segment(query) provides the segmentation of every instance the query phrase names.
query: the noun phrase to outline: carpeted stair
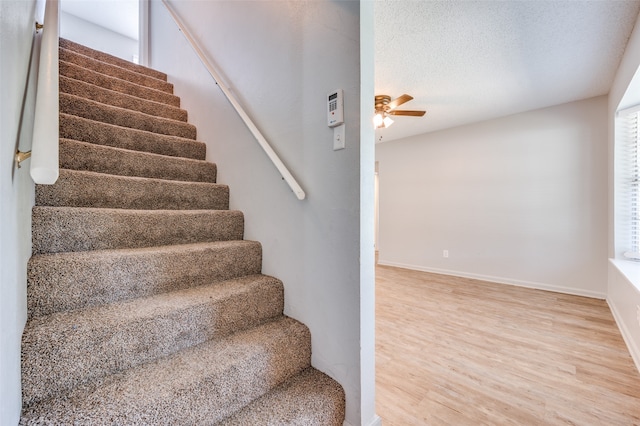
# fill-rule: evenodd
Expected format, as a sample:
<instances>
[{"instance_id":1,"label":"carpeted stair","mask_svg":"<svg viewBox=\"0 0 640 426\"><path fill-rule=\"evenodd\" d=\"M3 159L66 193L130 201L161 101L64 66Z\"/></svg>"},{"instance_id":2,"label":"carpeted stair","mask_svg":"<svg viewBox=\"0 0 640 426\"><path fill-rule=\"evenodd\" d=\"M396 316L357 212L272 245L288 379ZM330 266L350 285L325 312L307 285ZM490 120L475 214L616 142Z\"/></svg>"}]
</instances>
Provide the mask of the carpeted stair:
<instances>
[{"instance_id":1,"label":"carpeted stair","mask_svg":"<svg viewBox=\"0 0 640 426\"><path fill-rule=\"evenodd\" d=\"M60 178L54 186L37 186L32 225L33 255L28 264L28 321L23 334L22 355L23 412L20 424L85 425L343 425L345 403L340 384L310 366L311 342L308 327L283 315L284 289L280 280L261 274L261 244L243 240L244 222L242 212L229 210L229 188L216 183L216 165L205 161L205 145L196 140L196 133L165 75L65 40L60 41Z\"/></svg>"}]
</instances>

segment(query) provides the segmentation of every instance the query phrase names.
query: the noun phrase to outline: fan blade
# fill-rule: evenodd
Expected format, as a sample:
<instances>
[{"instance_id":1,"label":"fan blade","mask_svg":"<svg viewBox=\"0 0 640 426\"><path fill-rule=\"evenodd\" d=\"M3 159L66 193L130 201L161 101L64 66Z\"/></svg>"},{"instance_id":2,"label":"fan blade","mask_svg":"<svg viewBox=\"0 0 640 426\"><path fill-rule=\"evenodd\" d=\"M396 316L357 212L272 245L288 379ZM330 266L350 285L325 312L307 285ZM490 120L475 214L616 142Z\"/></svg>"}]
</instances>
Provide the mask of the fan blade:
<instances>
[{"instance_id":1,"label":"fan blade","mask_svg":"<svg viewBox=\"0 0 640 426\"><path fill-rule=\"evenodd\" d=\"M403 110L398 110L396 111L389 111L388 113L389 115L402 116L400 115L409 116L424 116L426 112L426 111Z\"/></svg>"},{"instance_id":2,"label":"fan blade","mask_svg":"<svg viewBox=\"0 0 640 426\"><path fill-rule=\"evenodd\" d=\"M413 97L407 94L404 94L392 101L387 105L387 111L392 110L405 103L413 99Z\"/></svg>"}]
</instances>

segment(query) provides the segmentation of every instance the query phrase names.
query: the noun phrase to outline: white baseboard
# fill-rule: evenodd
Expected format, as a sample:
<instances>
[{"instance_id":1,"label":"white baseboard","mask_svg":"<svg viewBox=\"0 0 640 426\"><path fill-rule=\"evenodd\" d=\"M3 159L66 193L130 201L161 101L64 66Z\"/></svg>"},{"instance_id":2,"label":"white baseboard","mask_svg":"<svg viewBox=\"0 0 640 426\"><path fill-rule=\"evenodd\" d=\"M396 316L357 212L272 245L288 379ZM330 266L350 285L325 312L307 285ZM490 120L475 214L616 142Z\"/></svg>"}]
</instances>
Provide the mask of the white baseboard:
<instances>
[{"instance_id":1,"label":"white baseboard","mask_svg":"<svg viewBox=\"0 0 640 426\"><path fill-rule=\"evenodd\" d=\"M375 416L368 424L364 425L365 426L382 426L382 421L380 417L376 415ZM343 423L343 426L353 426L345 420Z\"/></svg>"},{"instance_id":2,"label":"white baseboard","mask_svg":"<svg viewBox=\"0 0 640 426\"><path fill-rule=\"evenodd\" d=\"M494 276L478 274L427 267L391 262L383 260L379 260L378 264L384 266L389 266L425 272L475 279L497 283L529 288L556 292L606 300L606 293L597 292L549 284L526 281Z\"/></svg>"},{"instance_id":3,"label":"white baseboard","mask_svg":"<svg viewBox=\"0 0 640 426\"><path fill-rule=\"evenodd\" d=\"M382 419L378 416L376 415L374 419L369 423L369 426L382 426Z\"/></svg>"},{"instance_id":4,"label":"white baseboard","mask_svg":"<svg viewBox=\"0 0 640 426\"><path fill-rule=\"evenodd\" d=\"M618 327L625 342L636 367L636 368L640 373L640 351L632 334L629 330L625 323L616 306L610 299L606 299Z\"/></svg>"}]
</instances>

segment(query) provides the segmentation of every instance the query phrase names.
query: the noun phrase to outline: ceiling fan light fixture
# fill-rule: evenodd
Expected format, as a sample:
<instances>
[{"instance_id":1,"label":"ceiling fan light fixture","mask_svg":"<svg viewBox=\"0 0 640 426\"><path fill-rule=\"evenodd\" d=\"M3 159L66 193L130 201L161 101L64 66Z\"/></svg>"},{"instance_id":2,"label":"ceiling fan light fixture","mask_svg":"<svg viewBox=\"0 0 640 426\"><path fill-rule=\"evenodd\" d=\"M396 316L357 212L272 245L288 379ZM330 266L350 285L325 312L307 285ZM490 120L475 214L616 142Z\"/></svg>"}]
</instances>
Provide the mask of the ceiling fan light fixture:
<instances>
[{"instance_id":1,"label":"ceiling fan light fixture","mask_svg":"<svg viewBox=\"0 0 640 426\"><path fill-rule=\"evenodd\" d=\"M423 117L426 111L402 110L396 110L397 107L413 99L413 97L407 94L404 94L392 101L390 96L386 95L376 95L375 98L374 108L375 114L373 121L375 128L388 128L394 121L388 116L392 115L397 116L404 116Z\"/></svg>"},{"instance_id":2,"label":"ceiling fan light fixture","mask_svg":"<svg viewBox=\"0 0 640 426\"><path fill-rule=\"evenodd\" d=\"M379 128L383 126L384 122L384 118L382 114L380 113L374 114L373 123L375 127L375 128Z\"/></svg>"},{"instance_id":3,"label":"ceiling fan light fixture","mask_svg":"<svg viewBox=\"0 0 640 426\"><path fill-rule=\"evenodd\" d=\"M375 128L386 128L390 126L394 122L386 113L382 112L379 112L374 115L373 122Z\"/></svg>"}]
</instances>

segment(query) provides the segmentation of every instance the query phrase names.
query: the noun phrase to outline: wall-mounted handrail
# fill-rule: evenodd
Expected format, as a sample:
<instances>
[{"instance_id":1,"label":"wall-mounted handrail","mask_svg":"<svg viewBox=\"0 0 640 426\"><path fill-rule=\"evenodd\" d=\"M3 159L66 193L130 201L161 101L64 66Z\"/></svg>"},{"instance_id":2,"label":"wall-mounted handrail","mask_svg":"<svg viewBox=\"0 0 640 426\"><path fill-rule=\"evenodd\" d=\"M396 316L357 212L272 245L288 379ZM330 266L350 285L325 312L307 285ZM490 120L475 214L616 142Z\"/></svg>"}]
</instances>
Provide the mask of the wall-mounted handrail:
<instances>
[{"instance_id":1,"label":"wall-mounted handrail","mask_svg":"<svg viewBox=\"0 0 640 426\"><path fill-rule=\"evenodd\" d=\"M284 164L280 159L259 130L223 81L215 67L212 65L191 34L184 23L166 0L161 0L178 26L201 61L233 107L277 169L299 200L305 199L305 193Z\"/></svg>"},{"instance_id":2,"label":"wall-mounted handrail","mask_svg":"<svg viewBox=\"0 0 640 426\"><path fill-rule=\"evenodd\" d=\"M59 38L59 9L58 0L47 0L45 10L44 25L41 45L37 84L37 88L31 156L30 174L36 184L54 184L58 178L59 172L59 82L58 52Z\"/></svg>"}]
</instances>

